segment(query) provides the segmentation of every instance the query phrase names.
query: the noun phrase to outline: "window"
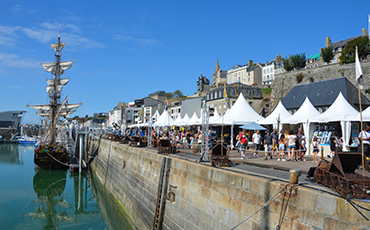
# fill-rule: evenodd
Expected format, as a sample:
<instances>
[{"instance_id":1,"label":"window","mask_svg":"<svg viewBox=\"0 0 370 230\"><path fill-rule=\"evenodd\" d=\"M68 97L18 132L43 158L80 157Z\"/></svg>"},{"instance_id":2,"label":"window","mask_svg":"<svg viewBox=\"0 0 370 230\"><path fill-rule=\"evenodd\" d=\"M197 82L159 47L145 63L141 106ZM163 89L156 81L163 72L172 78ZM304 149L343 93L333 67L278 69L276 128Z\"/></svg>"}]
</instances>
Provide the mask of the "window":
<instances>
[{"instance_id":1,"label":"window","mask_svg":"<svg viewBox=\"0 0 370 230\"><path fill-rule=\"evenodd\" d=\"M178 113L180 113L181 112L181 108L178 108Z\"/></svg>"},{"instance_id":2,"label":"window","mask_svg":"<svg viewBox=\"0 0 370 230\"><path fill-rule=\"evenodd\" d=\"M207 98L208 101L210 99L210 95L208 93Z\"/></svg>"}]
</instances>

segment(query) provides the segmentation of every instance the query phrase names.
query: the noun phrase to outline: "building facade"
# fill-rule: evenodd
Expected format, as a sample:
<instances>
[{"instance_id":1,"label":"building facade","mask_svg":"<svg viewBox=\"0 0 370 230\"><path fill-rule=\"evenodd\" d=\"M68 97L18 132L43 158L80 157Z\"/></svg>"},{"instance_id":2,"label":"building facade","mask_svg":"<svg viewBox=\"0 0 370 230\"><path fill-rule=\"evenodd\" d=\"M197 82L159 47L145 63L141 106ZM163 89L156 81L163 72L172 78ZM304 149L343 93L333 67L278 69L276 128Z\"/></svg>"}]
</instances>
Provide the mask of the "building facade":
<instances>
[{"instance_id":1,"label":"building facade","mask_svg":"<svg viewBox=\"0 0 370 230\"><path fill-rule=\"evenodd\" d=\"M210 90L206 97L206 104L211 108L217 110L220 114L224 114L227 110L229 108L234 104L238 97L241 92L253 108L256 101L260 102L263 98L262 93L260 88L252 87L252 86L239 83L234 84L230 84L226 85L226 91L229 102L227 103L225 102L224 91L224 87L218 87Z\"/></svg>"},{"instance_id":2,"label":"building facade","mask_svg":"<svg viewBox=\"0 0 370 230\"><path fill-rule=\"evenodd\" d=\"M267 61L265 65L262 68L262 84L265 85L272 85L274 80L275 75L278 74L282 73L285 71L282 59L280 55L277 55L275 59L273 61L269 62Z\"/></svg>"},{"instance_id":3,"label":"building facade","mask_svg":"<svg viewBox=\"0 0 370 230\"><path fill-rule=\"evenodd\" d=\"M235 69L235 67L227 71L227 83L230 84L238 83L246 85L262 85L262 69L263 65L259 63L253 64L253 60L249 60L247 65L238 65Z\"/></svg>"}]
</instances>

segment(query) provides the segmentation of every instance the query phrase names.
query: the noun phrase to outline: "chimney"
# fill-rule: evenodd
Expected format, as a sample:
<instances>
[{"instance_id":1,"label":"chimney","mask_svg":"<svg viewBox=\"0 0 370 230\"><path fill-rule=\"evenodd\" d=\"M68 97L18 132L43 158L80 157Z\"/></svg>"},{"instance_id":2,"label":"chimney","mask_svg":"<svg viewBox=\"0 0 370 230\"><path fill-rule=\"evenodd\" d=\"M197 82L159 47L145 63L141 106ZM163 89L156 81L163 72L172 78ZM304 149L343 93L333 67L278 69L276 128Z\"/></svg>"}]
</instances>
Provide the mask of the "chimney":
<instances>
[{"instance_id":1,"label":"chimney","mask_svg":"<svg viewBox=\"0 0 370 230\"><path fill-rule=\"evenodd\" d=\"M252 67L253 65L253 60L249 60L248 63L249 67Z\"/></svg>"},{"instance_id":2,"label":"chimney","mask_svg":"<svg viewBox=\"0 0 370 230\"><path fill-rule=\"evenodd\" d=\"M233 66L232 69L235 69L235 66Z\"/></svg>"},{"instance_id":3,"label":"chimney","mask_svg":"<svg viewBox=\"0 0 370 230\"><path fill-rule=\"evenodd\" d=\"M277 63L281 63L282 61L281 55L279 54L277 55L276 56L276 61Z\"/></svg>"},{"instance_id":4,"label":"chimney","mask_svg":"<svg viewBox=\"0 0 370 230\"><path fill-rule=\"evenodd\" d=\"M329 47L331 44L331 40L329 35L325 40L325 48Z\"/></svg>"},{"instance_id":5,"label":"chimney","mask_svg":"<svg viewBox=\"0 0 370 230\"><path fill-rule=\"evenodd\" d=\"M363 38L364 36L368 36L368 34L367 29L363 28L362 30L362 34Z\"/></svg>"},{"instance_id":6,"label":"chimney","mask_svg":"<svg viewBox=\"0 0 370 230\"><path fill-rule=\"evenodd\" d=\"M268 60L266 60L266 65L268 65Z\"/></svg>"}]
</instances>

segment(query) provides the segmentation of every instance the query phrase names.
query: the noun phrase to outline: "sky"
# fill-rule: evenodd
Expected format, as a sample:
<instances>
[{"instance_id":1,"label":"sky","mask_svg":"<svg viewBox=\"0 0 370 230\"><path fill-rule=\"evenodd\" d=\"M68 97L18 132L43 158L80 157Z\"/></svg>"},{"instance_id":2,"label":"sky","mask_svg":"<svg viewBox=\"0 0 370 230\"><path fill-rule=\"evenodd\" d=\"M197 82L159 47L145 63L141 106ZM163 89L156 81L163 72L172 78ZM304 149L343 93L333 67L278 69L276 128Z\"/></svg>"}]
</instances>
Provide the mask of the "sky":
<instances>
[{"instance_id":1,"label":"sky","mask_svg":"<svg viewBox=\"0 0 370 230\"><path fill-rule=\"evenodd\" d=\"M54 54L50 44L57 42L59 23L61 23L61 41L67 43L62 54L62 61L76 60L71 69L64 73L62 77L69 77L70 81L64 88L62 92L64 96L68 95L68 103L84 103L73 116L92 116L94 112L109 112L120 102L131 102L135 99L144 97L153 92L160 90L171 92L180 89L184 95L193 95L197 89L196 82L201 73L211 80L218 59L222 70L227 70L239 64L246 64L249 60L262 63L273 60L278 53L283 57L303 52L308 56L319 53L319 49L325 47L325 38L330 36L332 42L360 35L362 27L368 29L368 14L370 14L370 0L344 1L321 1L316 3L296 1L215 1L145 1L141 0L101 1L62 1L58 3L54 1L15 1L1 0L0 5L0 111L17 110L26 110L23 123L38 123L38 114L24 105L48 103L45 80L51 77L39 64L54 61Z\"/></svg>"}]
</instances>

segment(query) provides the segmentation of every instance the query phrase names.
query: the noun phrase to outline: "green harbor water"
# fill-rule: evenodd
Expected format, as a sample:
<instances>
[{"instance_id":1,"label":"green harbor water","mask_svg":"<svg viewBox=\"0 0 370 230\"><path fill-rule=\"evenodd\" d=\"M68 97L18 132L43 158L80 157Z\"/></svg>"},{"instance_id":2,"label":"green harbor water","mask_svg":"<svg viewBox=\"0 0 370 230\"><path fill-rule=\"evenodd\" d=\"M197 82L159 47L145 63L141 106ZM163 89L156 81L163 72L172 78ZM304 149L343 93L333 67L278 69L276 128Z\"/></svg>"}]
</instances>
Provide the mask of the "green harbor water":
<instances>
[{"instance_id":1,"label":"green harbor water","mask_svg":"<svg viewBox=\"0 0 370 230\"><path fill-rule=\"evenodd\" d=\"M106 191L90 173L70 175L68 171L52 171L36 169L33 160L34 147L11 144L0 144L0 229L92 229L132 229L126 220L128 219L123 213L119 211L116 205Z\"/></svg>"}]
</instances>

